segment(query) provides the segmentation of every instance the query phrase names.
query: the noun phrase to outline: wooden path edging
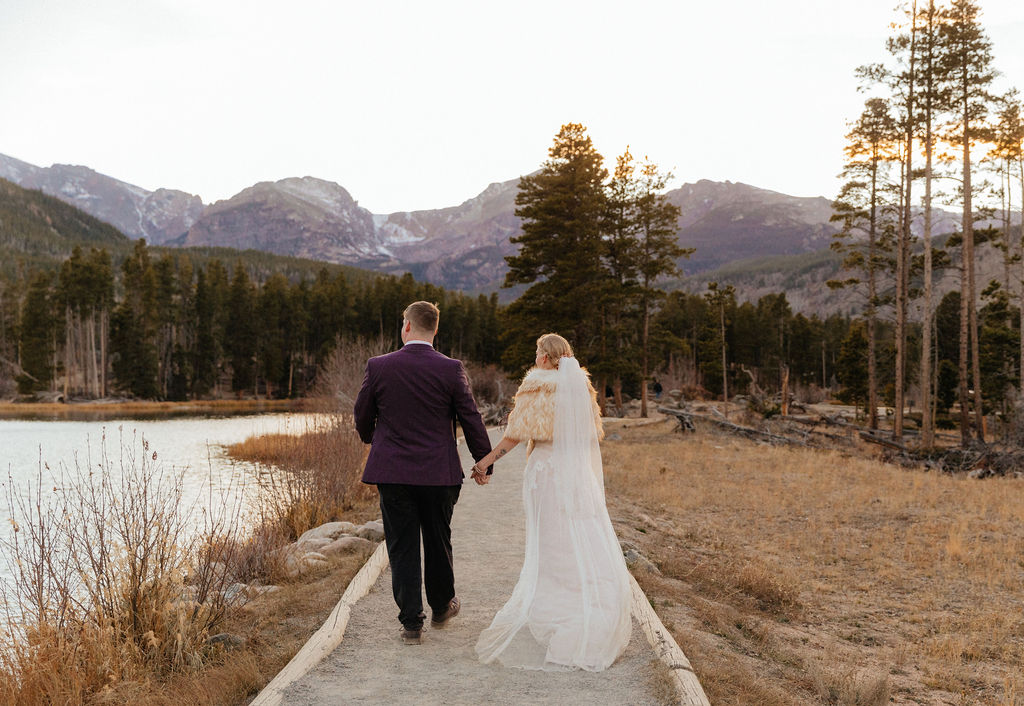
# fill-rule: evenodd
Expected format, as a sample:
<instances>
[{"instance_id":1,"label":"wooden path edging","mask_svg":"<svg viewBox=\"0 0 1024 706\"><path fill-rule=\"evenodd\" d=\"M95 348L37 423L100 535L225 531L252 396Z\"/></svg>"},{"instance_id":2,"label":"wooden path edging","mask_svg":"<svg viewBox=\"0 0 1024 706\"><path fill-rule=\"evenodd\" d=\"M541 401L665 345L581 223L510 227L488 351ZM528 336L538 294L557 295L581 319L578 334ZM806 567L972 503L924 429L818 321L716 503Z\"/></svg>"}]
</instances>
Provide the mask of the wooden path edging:
<instances>
[{"instance_id":1,"label":"wooden path edging","mask_svg":"<svg viewBox=\"0 0 1024 706\"><path fill-rule=\"evenodd\" d=\"M351 615L352 606L370 591L389 561L385 542L381 541L373 553L350 582L341 598L324 623L291 660L257 696L249 706L280 706L286 688L302 677L325 658L341 643Z\"/></svg>"},{"instance_id":2,"label":"wooden path edging","mask_svg":"<svg viewBox=\"0 0 1024 706\"><path fill-rule=\"evenodd\" d=\"M642 628L652 648L658 656L669 668L673 685L677 693L678 699L675 703L685 706L710 706L710 703L688 659L664 625L652 607L648 598L633 576L629 575L632 593L632 609L633 615Z\"/></svg>"}]
</instances>

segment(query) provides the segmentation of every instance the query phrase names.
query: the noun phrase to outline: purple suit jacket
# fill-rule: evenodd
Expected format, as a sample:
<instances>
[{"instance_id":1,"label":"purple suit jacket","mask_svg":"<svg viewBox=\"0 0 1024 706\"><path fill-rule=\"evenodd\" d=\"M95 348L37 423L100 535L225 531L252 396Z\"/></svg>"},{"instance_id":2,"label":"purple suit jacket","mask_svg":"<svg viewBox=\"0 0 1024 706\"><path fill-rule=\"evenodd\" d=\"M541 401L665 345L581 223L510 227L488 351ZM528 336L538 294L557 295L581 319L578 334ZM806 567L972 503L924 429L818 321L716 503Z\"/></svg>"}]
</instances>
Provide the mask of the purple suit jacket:
<instances>
[{"instance_id":1,"label":"purple suit jacket","mask_svg":"<svg viewBox=\"0 0 1024 706\"><path fill-rule=\"evenodd\" d=\"M449 358L424 344L409 344L397 351L369 359L354 409L356 428L363 442L372 444L361 481L368 484L391 483L431 486L462 485L463 475L455 438L455 421L461 424L468 447L474 459L479 460L492 451L489 437L472 395L467 375L461 361Z\"/></svg>"}]
</instances>

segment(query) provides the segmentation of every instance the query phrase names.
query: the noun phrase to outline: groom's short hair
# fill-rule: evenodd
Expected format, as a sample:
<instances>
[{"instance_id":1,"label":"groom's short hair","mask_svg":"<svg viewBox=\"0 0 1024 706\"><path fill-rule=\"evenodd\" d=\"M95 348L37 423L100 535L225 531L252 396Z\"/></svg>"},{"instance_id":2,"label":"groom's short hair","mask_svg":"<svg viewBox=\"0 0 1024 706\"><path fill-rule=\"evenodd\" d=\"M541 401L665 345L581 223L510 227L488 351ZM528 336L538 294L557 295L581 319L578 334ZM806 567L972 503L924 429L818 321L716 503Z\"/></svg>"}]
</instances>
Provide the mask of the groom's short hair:
<instances>
[{"instance_id":1,"label":"groom's short hair","mask_svg":"<svg viewBox=\"0 0 1024 706\"><path fill-rule=\"evenodd\" d=\"M416 330L427 332L436 332L438 326L439 316L439 309L435 304L424 301L418 301L409 305L403 313L403 318L411 323Z\"/></svg>"}]
</instances>

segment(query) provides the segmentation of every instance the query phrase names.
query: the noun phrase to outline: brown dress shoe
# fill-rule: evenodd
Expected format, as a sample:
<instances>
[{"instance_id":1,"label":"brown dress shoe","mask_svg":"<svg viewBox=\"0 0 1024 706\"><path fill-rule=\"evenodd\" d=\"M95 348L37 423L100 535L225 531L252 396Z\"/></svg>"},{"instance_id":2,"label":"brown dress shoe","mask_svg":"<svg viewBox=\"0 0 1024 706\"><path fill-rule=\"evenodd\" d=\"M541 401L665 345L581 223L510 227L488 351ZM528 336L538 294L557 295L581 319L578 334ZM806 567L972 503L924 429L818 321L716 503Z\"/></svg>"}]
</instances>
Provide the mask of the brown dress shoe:
<instances>
[{"instance_id":1,"label":"brown dress shoe","mask_svg":"<svg viewBox=\"0 0 1024 706\"><path fill-rule=\"evenodd\" d=\"M404 643L408 645L417 645L422 643L422 629L409 629L403 628L401 631L401 637Z\"/></svg>"},{"instance_id":2,"label":"brown dress shoe","mask_svg":"<svg viewBox=\"0 0 1024 706\"><path fill-rule=\"evenodd\" d=\"M436 613L432 614L431 623L434 628L442 628L448 621L459 613L460 609L460 601L457 596L452 598L448 605L447 610L440 614Z\"/></svg>"}]
</instances>

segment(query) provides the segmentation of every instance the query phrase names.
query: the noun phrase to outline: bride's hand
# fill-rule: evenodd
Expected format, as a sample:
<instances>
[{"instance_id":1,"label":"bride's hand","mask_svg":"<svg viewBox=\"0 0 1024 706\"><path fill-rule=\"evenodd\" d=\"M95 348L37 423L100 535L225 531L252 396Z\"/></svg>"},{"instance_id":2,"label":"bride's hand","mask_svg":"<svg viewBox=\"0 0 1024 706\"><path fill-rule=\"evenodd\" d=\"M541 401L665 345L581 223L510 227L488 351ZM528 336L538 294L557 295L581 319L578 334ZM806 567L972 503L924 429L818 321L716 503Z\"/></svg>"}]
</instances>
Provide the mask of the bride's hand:
<instances>
[{"instance_id":1,"label":"bride's hand","mask_svg":"<svg viewBox=\"0 0 1024 706\"><path fill-rule=\"evenodd\" d=\"M481 470L476 464L471 469L471 478L479 485L485 485L489 483L490 477L486 475L486 471Z\"/></svg>"}]
</instances>

